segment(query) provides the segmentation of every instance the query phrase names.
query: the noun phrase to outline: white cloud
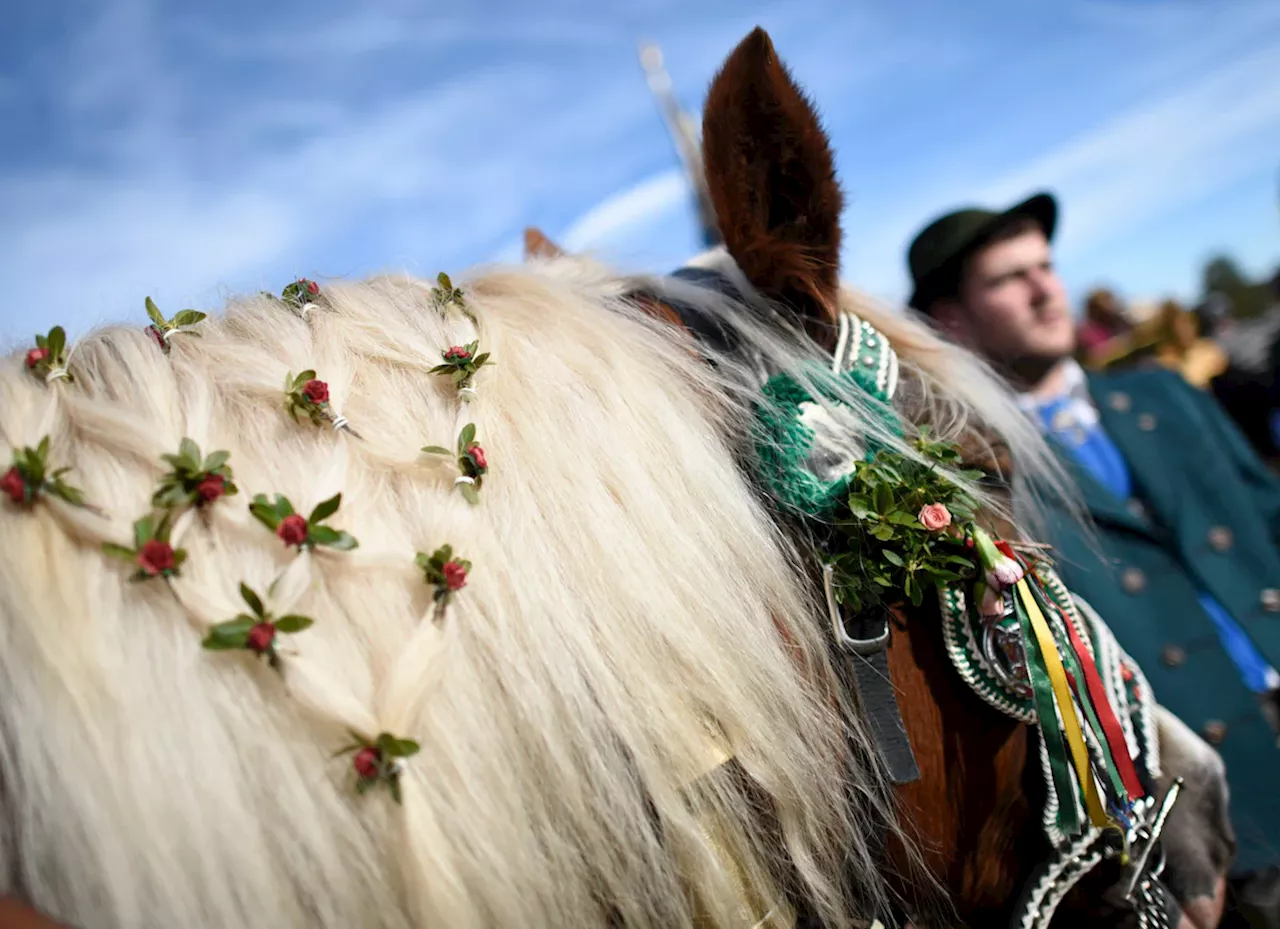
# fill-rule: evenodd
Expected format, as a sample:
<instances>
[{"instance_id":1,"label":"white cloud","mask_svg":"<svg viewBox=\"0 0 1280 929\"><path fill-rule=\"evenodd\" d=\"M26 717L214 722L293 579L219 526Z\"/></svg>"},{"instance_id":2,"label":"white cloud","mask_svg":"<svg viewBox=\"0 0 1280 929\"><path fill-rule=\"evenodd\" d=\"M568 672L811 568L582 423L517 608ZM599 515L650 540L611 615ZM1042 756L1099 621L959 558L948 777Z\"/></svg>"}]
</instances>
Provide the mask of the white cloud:
<instances>
[{"instance_id":1,"label":"white cloud","mask_svg":"<svg viewBox=\"0 0 1280 929\"><path fill-rule=\"evenodd\" d=\"M571 251L595 250L608 245L618 239L646 226L688 203L691 191L681 168L673 168L648 178L630 188L610 197L577 219L564 234L564 247Z\"/></svg>"}]
</instances>

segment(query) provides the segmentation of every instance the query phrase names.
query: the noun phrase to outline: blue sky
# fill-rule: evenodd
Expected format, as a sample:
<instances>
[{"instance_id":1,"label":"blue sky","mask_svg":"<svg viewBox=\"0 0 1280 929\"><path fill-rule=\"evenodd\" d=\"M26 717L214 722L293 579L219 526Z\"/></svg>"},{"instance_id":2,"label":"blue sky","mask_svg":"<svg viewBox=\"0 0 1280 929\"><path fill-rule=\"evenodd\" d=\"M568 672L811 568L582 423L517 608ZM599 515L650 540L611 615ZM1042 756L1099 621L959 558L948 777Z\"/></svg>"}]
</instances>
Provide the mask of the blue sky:
<instances>
[{"instance_id":1,"label":"blue sky","mask_svg":"<svg viewBox=\"0 0 1280 929\"><path fill-rule=\"evenodd\" d=\"M636 60L639 39L660 42L681 101L695 113L718 63L753 26L762 25L820 108L834 143L848 201L844 274L849 281L892 301L908 292L902 252L913 231L939 210L967 201L1007 204L1043 186L1064 198L1059 262L1076 298L1093 283L1108 283L1133 296L1193 295L1204 258L1225 249L1256 273L1280 263L1280 8L1274 0L1016 0L861 0L537 2L335 3L329 0L163 4L149 0L53 0L9 8L0 41L0 341L13 344L60 321L75 334L101 321L143 320L143 297L150 294L164 310L217 306L229 292L278 288L297 275L327 278L400 269L427 276L493 260L518 260L521 229L532 223L574 249L589 249L627 269L671 270L697 249L694 218L671 146Z\"/></svg>"}]
</instances>

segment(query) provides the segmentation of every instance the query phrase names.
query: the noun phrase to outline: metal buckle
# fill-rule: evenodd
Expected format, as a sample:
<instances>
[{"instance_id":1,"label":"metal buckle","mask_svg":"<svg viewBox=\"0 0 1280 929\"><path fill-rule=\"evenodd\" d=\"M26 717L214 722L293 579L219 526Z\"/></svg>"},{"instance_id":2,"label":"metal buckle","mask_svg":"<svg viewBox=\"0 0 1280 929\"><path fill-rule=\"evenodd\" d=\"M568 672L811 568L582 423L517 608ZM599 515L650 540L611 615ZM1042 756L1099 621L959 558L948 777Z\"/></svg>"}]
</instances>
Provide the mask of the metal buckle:
<instances>
[{"instance_id":1,"label":"metal buckle","mask_svg":"<svg viewBox=\"0 0 1280 929\"><path fill-rule=\"evenodd\" d=\"M830 620L835 640L843 650L863 656L869 656L883 650L887 645L891 632L888 619L885 619L883 632L872 639L857 639L850 636L845 628L835 596L833 579L834 569L830 563L823 565L823 585Z\"/></svg>"},{"instance_id":2,"label":"metal buckle","mask_svg":"<svg viewBox=\"0 0 1280 929\"><path fill-rule=\"evenodd\" d=\"M1150 879L1158 877L1163 870L1164 862L1162 848L1160 858L1155 866L1147 873L1153 852L1157 849L1165 822L1175 803L1185 780L1179 777L1174 779L1160 804L1150 828L1138 827L1135 831L1140 839L1145 840L1140 852L1133 862L1131 875L1125 893L1125 901L1134 902L1134 896Z\"/></svg>"}]
</instances>

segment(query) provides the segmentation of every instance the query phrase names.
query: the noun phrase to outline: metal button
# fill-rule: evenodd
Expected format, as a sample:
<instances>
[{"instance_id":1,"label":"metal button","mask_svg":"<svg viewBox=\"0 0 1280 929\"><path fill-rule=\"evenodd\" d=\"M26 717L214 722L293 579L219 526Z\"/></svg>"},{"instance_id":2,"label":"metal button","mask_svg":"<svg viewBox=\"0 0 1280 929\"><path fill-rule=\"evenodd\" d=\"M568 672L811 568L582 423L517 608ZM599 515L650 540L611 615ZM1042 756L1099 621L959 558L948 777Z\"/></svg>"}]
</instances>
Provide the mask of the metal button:
<instances>
[{"instance_id":1,"label":"metal button","mask_svg":"<svg viewBox=\"0 0 1280 929\"><path fill-rule=\"evenodd\" d=\"M1204 739L1211 744L1218 745L1224 741L1227 734L1228 728L1226 723L1220 720L1208 720L1201 731Z\"/></svg>"},{"instance_id":2,"label":"metal button","mask_svg":"<svg viewBox=\"0 0 1280 929\"><path fill-rule=\"evenodd\" d=\"M1264 611L1272 613L1280 613L1280 589L1272 588L1262 590L1260 599Z\"/></svg>"},{"instance_id":3,"label":"metal button","mask_svg":"<svg viewBox=\"0 0 1280 929\"><path fill-rule=\"evenodd\" d=\"M1147 516L1147 510L1142 501L1136 498L1130 498L1126 504L1126 508L1130 515L1138 519L1145 519Z\"/></svg>"},{"instance_id":4,"label":"metal button","mask_svg":"<svg viewBox=\"0 0 1280 929\"><path fill-rule=\"evenodd\" d=\"M1136 594L1142 591L1146 585L1146 578L1144 573L1140 569L1134 568L1126 568L1123 572L1121 578L1121 584L1123 589L1130 594Z\"/></svg>"},{"instance_id":5,"label":"metal button","mask_svg":"<svg viewBox=\"0 0 1280 929\"><path fill-rule=\"evenodd\" d=\"M1211 547L1216 551L1221 553L1227 551L1231 548L1233 540L1233 533L1229 528L1222 526L1214 526L1208 534L1208 541Z\"/></svg>"},{"instance_id":6,"label":"metal button","mask_svg":"<svg viewBox=\"0 0 1280 929\"><path fill-rule=\"evenodd\" d=\"M1150 414L1141 414L1137 419L1137 425L1140 430L1149 432L1155 429L1156 425L1156 418Z\"/></svg>"},{"instance_id":7,"label":"metal button","mask_svg":"<svg viewBox=\"0 0 1280 929\"><path fill-rule=\"evenodd\" d=\"M1108 398L1108 402L1111 408L1118 412L1127 412L1131 407L1131 399L1128 394L1121 392L1112 392Z\"/></svg>"},{"instance_id":8,"label":"metal button","mask_svg":"<svg viewBox=\"0 0 1280 929\"><path fill-rule=\"evenodd\" d=\"M1186 652L1182 647L1175 645L1166 645L1161 652L1161 659L1162 663L1171 668L1176 668L1182 666L1185 662L1187 657Z\"/></svg>"}]
</instances>

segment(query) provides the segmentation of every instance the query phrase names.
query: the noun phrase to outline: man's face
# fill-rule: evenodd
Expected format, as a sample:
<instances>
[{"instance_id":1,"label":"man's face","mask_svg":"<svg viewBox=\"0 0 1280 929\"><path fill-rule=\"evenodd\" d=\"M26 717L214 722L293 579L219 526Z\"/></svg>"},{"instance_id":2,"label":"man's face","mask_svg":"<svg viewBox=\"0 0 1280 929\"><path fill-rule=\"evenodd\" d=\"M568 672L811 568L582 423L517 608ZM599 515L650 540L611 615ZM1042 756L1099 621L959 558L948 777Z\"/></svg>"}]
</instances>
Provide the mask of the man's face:
<instances>
[{"instance_id":1,"label":"man's face","mask_svg":"<svg viewBox=\"0 0 1280 929\"><path fill-rule=\"evenodd\" d=\"M995 363L1046 365L1072 353L1075 348L1075 326L1063 284L1052 266L1052 249L1041 231L1033 229L1006 240L994 243L971 256L961 288L959 301L950 301L937 309L936 318L954 338Z\"/></svg>"}]
</instances>

